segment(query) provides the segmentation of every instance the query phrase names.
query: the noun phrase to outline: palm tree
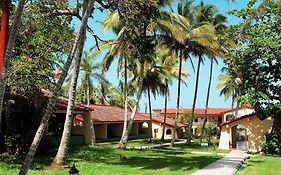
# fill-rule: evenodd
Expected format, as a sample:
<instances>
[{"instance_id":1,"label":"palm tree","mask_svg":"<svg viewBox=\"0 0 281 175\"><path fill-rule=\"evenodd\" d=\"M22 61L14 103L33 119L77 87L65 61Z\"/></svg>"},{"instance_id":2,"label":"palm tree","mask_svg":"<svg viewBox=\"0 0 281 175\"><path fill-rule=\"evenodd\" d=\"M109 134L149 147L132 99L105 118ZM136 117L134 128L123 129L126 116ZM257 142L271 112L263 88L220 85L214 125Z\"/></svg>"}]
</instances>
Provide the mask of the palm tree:
<instances>
[{"instance_id":1,"label":"palm tree","mask_svg":"<svg viewBox=\"0 0 281 175\"><path fill-rule=\"evenodd\" d=\"M8 34L4 32L8 32L8 30L5 30L7 26L9 9L10 1L6 0L2 2L3 4L2 24L1 29L1 33L2 33L0 42L2 43L1 48L0 47L2 54L1 52L2 59L4 55L4 62L3 66L1 63L0 73L1 75L0 84L0 133L1 131L1 125L3 106L4 96L6 88L6 82L8 70L8 67L12 56L12 52L15 42L17 36L18 30L20 26L22 13L26 2L25 0L20 0L18 6L17 10L16 10L12 24L12 25L9 36L8 43L6 43L7 38ZM6 20L6 25L5 23Z\"/></svg>"},{"instance_id":2,"label":"palm tree","mask_svg":"<svg viewBox=\"0 0 281 175\"><path fill-rule=\"evenodd\" d=\"M84 90L86 97L87 105L89 105L93 94L93 79L97 80L101 84L102 84L104 90L105 83L106 84L110 83L105 79L104 74L95 72L94 70L98 70L100 69L102 65L97 63L95 63L95 54L89 55L89 53L88 52L84 52L84 55L81 62L81 76L82 83L81 85ZM103 93L102 95L102 101L104 101L105 100L104 95Z\"/></svg>"},{"instance_id":3,"label":"palm tree","mask_svg":"<svg viewBox=\"0 0 281 175\"><path fill-rule=\"evenodd\" d=\"M198 6L197 7L196 19L202 23L209 23L214 26L215 31L215 34L222 34L226 26L225 27L226 18L225 16L221 14L217 14L218 10L215 6L211 5L207 5L205 6L203 2ZM205 116L202 127L202 131L200 135L200 142L201 144L204 133L205 126L207 118L208 103L209 103L210 90L212 79L213 63L215 62L217 63L215 56L220 56L221 58L225 57L224 54L225 50L223 46L219 45L217 46L215 45L211 48L208 49L210 50L206 53L210 59L210 63L209 81L207 91L205 109Z\"/></svg>"},{"instance_id":4,"label":"palm tree","mask_svg":"<svg viewBox=\"0 0 281 175\"><path fill-rule=\"evenodd\" d=\"M47 105L47 107L35 136L33 141L27 154L24 161L19 173L21 175L26 175L37 148L39 144L45 130L48 124L48 121L51 115L56 102L56 100L68 71L72 61L75 54L79 55L81 54L77 52L83 50L81 49L82 45L79 45L79 41L83 41L85 38L81 37L84 35L82 35L86 30L88 18L92 10L94 2L94 0L90 0L88 4L85 12L82 19L80 28L79 29L76 36L71 52L63 68L62 74L61 75L56 85L55 90Z\"/></svg>"},{"instance_id":5,"label":"palm tree","mask_svg":"<svg viewBox=\"0 0 281 175\"><path fill-rule=\"evenodd\" d=\"M143 82L143 90L147 92L149 109L150 118L149 127L149 131L148 142L151 142L152 134L152 117L151 98L150 94L151 92L154 96L155 98L156 94L158 94L163 95L166 90L167 87L165 86L164 81L163 81L166 76L166 71L161 65L157 65L156 60L151 63L146 64L145 69L145 75Z\"/></svg>"}]
</instances>

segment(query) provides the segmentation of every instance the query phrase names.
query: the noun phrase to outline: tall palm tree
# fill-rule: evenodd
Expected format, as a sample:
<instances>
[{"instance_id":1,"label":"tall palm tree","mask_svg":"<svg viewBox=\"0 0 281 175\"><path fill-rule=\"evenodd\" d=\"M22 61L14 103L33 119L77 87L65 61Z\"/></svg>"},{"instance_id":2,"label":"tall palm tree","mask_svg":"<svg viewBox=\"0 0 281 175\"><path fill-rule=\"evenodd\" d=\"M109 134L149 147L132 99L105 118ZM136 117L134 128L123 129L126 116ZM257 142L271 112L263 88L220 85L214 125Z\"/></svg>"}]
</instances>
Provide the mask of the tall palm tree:
<instances>
[{"instance_id":1,"label":"tall palm tree","mask_svg":"<svg viewBox=\"0 0 281 175\"><path fill-rule=\"evenodd\" d=\"M19 173L21 175L26 175L30 166L32 160L46 128L48 124L48 121L51 115L57 99L59 93L70 66L72 61L75 54L80 55L77 51L80 51L82 46L80 44L79 46L79 41L83 41L84 39L82 34L86 31L87 23L89 16L92 11L94 0L89 0L87 7L82 19L80 28L79 29L76 36L71 52L63 68L62 74L61 75L56 85L55 90L47 105L47 107L35 136L33 141L27 154L24 161Z\"/></svg>"}]
</instances>

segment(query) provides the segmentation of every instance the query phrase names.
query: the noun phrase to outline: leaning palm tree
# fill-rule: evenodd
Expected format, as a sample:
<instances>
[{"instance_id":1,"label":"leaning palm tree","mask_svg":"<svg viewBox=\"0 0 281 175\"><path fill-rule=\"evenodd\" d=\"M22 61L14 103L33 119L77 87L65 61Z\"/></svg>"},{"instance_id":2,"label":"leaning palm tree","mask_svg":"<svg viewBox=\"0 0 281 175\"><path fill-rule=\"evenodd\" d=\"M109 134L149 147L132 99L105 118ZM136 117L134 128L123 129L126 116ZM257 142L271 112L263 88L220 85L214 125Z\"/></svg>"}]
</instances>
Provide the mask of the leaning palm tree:
<instances>
[{"instance_id":1,"label":"leaning palm tree","mask_svg":"<svg viewBox=\"0 0 281 175\"><path fill-rule=\"evenodd\" d=\"M81 25L76 35L76 37L70 54L63 68L62 74L61 75L56 85L55 90L47 105L47 107L35 136L33 141L27 154L24 161L19 173L21 175L26 175L29 168L32 160L46 128L48 124L48 121L51 115L53 110L59 93L68 71L71 63L75 55L79 55L81 54L77 51L81 51L81 49L82 45L80 44L85 38L82 37L84 32L86 31L87 23L88 19L93 7L94 1L95 0L90 0L88 4L84 14L82 18Z\"/></svg>"}]
</instances>

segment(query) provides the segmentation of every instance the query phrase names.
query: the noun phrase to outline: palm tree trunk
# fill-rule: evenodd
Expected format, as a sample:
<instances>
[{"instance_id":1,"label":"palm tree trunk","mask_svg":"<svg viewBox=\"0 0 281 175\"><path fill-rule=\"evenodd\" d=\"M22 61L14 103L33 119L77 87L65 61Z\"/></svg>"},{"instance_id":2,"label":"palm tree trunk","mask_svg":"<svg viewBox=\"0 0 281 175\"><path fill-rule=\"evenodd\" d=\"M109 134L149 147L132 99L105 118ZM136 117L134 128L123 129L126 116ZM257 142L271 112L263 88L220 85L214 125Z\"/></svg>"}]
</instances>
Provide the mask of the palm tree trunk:
<instances>
[{"instance_id":1,"label":"palm tree trunk","mask_svg":"<svg viewBox=\"0 0 281 175\"><path fill-rule=\"evenodd\" d=\"M128 113L128 92L127 85L128 87L127 82L127 59L128 58L124 57L124 96L125 102L124 106L125 110L124 119L123 130L121 139L123 137L126 131L128 122L127 123Z\"/></svg>"},{"instance_id":2,"label":"palm tree trunk","mask_svg":"<svg viewBox=\"0 0 281 175\"><path fill-rule=\"evenodd\" d=\"M234 106L235 102L235 94L233 94L232 97L232 102L231 107L232 115L235 116Z\"/></svg>"},{"instance_id":3,"label":"palm tree trunk","mask_svg":"<svg viewBox=\"0 0 281 175\"><path fill-rule=\"evenodd\" d=\"M166 88L165 98L165 102L164 106L165 104L164 113L164 121L162 134L161 139L162 143L164 141L165 133L166 122L167 112L167 106L168 92L168 83L166 78L165 81L165 85L167 89Z\"/></svg>"},{"instance_id":4,"label":"palm tree trunk","mask_svg":"<svg viewBox=\"0 0 281 175\"><path fill-rule=\"evenodd\" d=\"M180 51L179 62L179 67L178 82L177 98L177 100L176 115L174 119L174 126L173 130L172 135L171 145L174 146L175 140L177 129L177 122L179 115L180 98L181 86L181 80L182 64L182 51Z\"/></svg>"},{"instance_id":5,"label":"palm tree trunk","mask_svg":"<svg viewBox=\"0 0 281 175\"><path fill-rule=\"evenodd\" d=\"M85 41L86 33L86 29L82 32L82 37L78 44L82 46L77 51L74 58L76 61L74 65L73 76L72 74L71 82L68 93L69 94L67 110L66 115L63 132L59 148L55 158L52 164L52 166L56 167L57 166L65 166L66 164L65 157L66 159L67 153L68 145L70 138L72 125L73 117L73 109L75 105L75 99L76 93L77 81L79 76L82 53Z\"/></svg>"},{"instance_id":6,"label":"palm tree trunk","mask_svg":"<svg viewBox=\"0 0 281 175\"><path fill-rule=\"evenodd\" d=\"M88 77L87 80L88 81L87 84L88 84L87 87L87 104L89 107L90 103L90 83L91 85L90 81L90 77Z\"/></svg>"},{"instance_id":7,"label":"palm tree trunk","mask_svg":"<svg viewBox=\"0 0 281 175\"><path fill-rule=\"evenodd\" d=\"M138 85L137 97L135 106L134 107L131 115L130 118L128 125L124 134L122 134L123 136L120 141L118 147L118 149L125 149L127 145L127 142L131 128L133 124L134 118L136 113L137 107L139 103L143 89L143 83L144 75L143 77L144 67L144 62L141 66L141 70L140 79Z\"/></svg>"},{"instance_id":8,"label":"palm tree trunk","mask_svg":"<svg viewBox=\"0 0 281 175\"><path fill-rule=\"evenodd\" d=\"M199 82L200 68L202 59L202 55L199 55L199 57L196 76L195 88L193 102L192 109L192 113L190 122L189 127L189 131L186 144L190 145L191 144L192 132L192 126L194 118L195 108L197 99L197 95Z\"/></svg>"},{"instance_id":9,"label":"palm tree trunk","mask_svg":"<svg viewBox=\"0 0 281 175\"><path fill-rule=\"evenodd\" d=\"M4 52L6 53L2 54L5 56L4 61L4 65L0 67L2 67L2 72L0 80L0 129L1 127L1 118L3 109L4 93L5 95L6 85L6 81L8 68L12 54L12 52L18 32L19 27L21 22L21 18L25 3L25 0L20 0L18 6L18 7L15 13L8 41L7 46ZM2 27L5 28L5 26L1 26L1 30L1 32L5 32L5 31ZM5 9L4 8L9 8L3 4L3 9L4 11ZM2 37L0 42L5 42L3 37ZM8 5L7 2L2 2L6 5ZM4 17L6 16L3 13ZM3 22L6 20L2 21ZM1 128L0 131L1 133Z\"/></svg>"},{"instance_id":10,"label":"palm tree trunk","mask_svg":"<svg viewBox=\"0 0 281 175\"><path fill-rule=\"evenodd\" d=\"M148 129L149 127L149 133L148 140L149 144L152 140L152 116L151 105L150 92L150 88L148 84L147 90L148 96L149 108L149 112L150 118L149 125Z\"/></svg>"},{"instance_id":11,"label":"palm tree trunk","mask_svg":"<svg viewBox=\"0 0 281 175\"><path fill-rule=\"evenodd\" d=\"M213 58L211 58L210 72L209 76L209 80L207 92L206 102L205 109L205 116L203 124L202 129L200 136L200 143L202 143L202 141L204 134L205 127L207 119L207 115L208 107L209 99L211 84L212 80L213 64Z\"/></svg>"},{"instance_id":12,"label":"palm tree trunk","mask_svg":"<svg viewBox=\"0 0 281 175\"><path fill-rule=\"evenodd\" d=\"M72 61L75 53L76 53L76 50L80 50L82 46L78 44L82 37L83 31L85 31L87 24L88 18L92 10L94 2L94 0L90 0L90 1L84 14L81 23L81 25L77 34L70 54L66 62L63 67L61 76L60 77L56 85L55 90L50 99L48 103L47 107L35 136L27 155L20 170L19 175L26 175L29 168L32 160L39 144L45 130L48 124L48 121L55 105L57 98L68 71Z\"/></svg>"}]
</instances>

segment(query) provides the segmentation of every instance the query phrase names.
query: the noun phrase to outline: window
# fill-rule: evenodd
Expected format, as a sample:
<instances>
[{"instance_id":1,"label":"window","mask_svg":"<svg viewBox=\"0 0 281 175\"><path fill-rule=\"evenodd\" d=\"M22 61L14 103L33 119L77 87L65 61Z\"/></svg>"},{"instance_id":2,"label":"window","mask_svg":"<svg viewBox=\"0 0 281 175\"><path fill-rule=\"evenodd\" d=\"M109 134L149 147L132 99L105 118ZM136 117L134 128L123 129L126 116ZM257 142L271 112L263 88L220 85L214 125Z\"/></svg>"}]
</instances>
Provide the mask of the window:
<instances>
[{"instance_id":1,"label":"window","mask_svg":"<svg viewBox=\"0 0 281 175\"><path fill-rule=\"evenodd\" d=\"M197 117L194 121L194 122L198 122L198 121Z\"/></svg>"},{"instance_id":2,"label":"window","mask_svg":"<svg viewBox=\"0 0 281 175\"><path fill-rule=\"evenodd\" d=\"M172 133L171 129L167 129L166 131L166 135L171 135Z\"/></svg>"}]
</instances>

